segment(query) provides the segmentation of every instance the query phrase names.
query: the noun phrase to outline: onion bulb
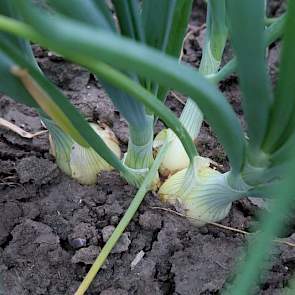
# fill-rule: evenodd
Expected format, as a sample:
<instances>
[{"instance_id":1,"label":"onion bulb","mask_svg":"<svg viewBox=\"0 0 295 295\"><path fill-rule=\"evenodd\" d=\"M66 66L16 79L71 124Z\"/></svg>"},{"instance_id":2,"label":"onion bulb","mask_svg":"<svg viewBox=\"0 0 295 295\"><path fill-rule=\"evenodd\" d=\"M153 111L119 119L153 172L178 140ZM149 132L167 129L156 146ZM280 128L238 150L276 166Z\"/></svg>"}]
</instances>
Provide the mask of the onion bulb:
<instances>
[{"instance_id":1,"label":"onion bulb","mask_svg":"<svg viewBox=\"0 0 295 295\"><path fill-rule=\"evenodd\" d=\"M88 185L95 184L97 180L97 175L102 171L109 171L113 169L108 163L91 148L86 148L73 141L74 140L62 132L56 125L53 130L52 125L49 129L51 135L50 137L51 153L55 156L57 164L63 172L75 179L80 183ZM117 157L120 159L121 153L118 141L111 129L106 126L101 127L94 123L90 123L90 125Z\"/></svg>"},{"instance_id":2,"label":"onion bulb","mask_svg":"<svg viewBox=\"0 0 295 295\"><path fill-rule=\"evenodd\" d=\"M163 144L166 140L169 142L169 146L165 155L162 162L159 170L161 175L167 177L174 174L179 171L184 169L188 167L190 162L186 152L180 140L171 129L164 129L158 133L154 140L153 147L158 150Z\"/></svg>"},{"instance_id":3,"label":"onion bulb","mask_svg":"<svg viewBox=\"0 0 295 295\"><path fill-rule=\"evenodd\" d=\"M229 212L233 201L239 199L245 195L249 188L241 181L236 188L231 187L228 181L229 172L223 174L210 167L211 160L207 158L196 157L194 164L178 172L167 179L159 189L159 195L162 200L170 203L180 205L186 216L192 219L193 223L200 226L208 222L216 222L221 220L226 217Z\"/></svg>"}]
</instances>

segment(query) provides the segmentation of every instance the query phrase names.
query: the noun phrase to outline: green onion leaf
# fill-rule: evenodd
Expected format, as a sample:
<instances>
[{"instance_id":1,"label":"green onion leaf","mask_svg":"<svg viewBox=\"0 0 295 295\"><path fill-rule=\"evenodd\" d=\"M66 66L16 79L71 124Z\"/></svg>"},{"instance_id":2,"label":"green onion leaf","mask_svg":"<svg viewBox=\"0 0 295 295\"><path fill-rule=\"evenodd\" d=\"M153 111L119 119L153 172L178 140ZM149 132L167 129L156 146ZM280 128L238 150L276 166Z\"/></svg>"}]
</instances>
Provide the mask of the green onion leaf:
<instances>
[{"instance_id":1,"label":"green onion leaf","mask_svg":"<svg viewBox=\"0 0 295 295\"><path fill-rule=\"evenodd\" d=\"M115 28L113 20L107 15L107 10L110 14L110 12L107 6L104 1L100 1L100 7L92 0L82 0L84 1L78 0L65 1L55 0L47 0L48 4L60 13L77 20L91 25L96 27L115 32Z\"/></svg>"},{"instance_id":2,"label":"green onion leaf","mask_svg":"<svg viewBox=\"0 0 295 295\"><path fill-rule=\"evenodd\" d=\"M13 98L17 101L31 107L38 108L39 106L38 105L31 96L19 79L11 73L10 69L12 68L15 63L3 52L0 52L0 77L1 75L0 91ZM0 41L1 44L4 41Z\"/></svg>"},{"instance_id":3,"label":"green onion leaf","mask_svg":"<svg viewBox=\"0 0 295 295\"><path fill-rule=\"evenodd\" d=\"M254 157L261 147L263 139L265 135L267 126L267 122L273 98L266 67L266 50L265 43L264 16L265 0L227 0L227 5L232 43L237 57L238 67L238 72L240 80L240 85L244 95L243 103L248 129L250 148Z\"/></svg>"},{"instance_id":4,"label":"green onion leaf","mask_svg":"<svg viewBox=\"0 0 295 295\"><path fill-rule=\"evenodd\" d=\"M283 230L288 214L293 209L295 190L294 174L295 166L294 158L288 163L288 167L285 168L282 175L282 180L271 185L267 189L266 194L270 194L275 196L272 201L271 211L264 214L262 221L261 229L256 238L251 242L245 258L239 266L237 270L237 276L234 282L221 294L232 295L245 295L252 294L254 287L262 277L261 273L265 267L266 259L268 259L269 251L272 246L272 240Z\"/></svg>"},{"instance_id":5,"label":"green onion leaf","mask_svg":"<svg viewBox=\"0 0 295 295\"><path fill-rule=\"evenodd\" d=\"M295 122L294 116L295 108L295 72L294 68L295 62L295 37L294 33L295 23L295 5L294 1L288 1L287 19L286 20L281 61L278 84L276 90L276 95L269 123L269 128L267 136L265 140L264 147L268 152L274 152L287 142L294 132Z\"/></svg>"},{"instance_id":6,"label":"green onion leaf","mask_svg":"<svg viewBox=\"0 0 295 295\"><path fill-rule=\"evenodd\" d=\"M87 59L91 58L90 62L96 59L115 65L117 67L127 70L135 71L148 78L153 79L170 88L172 87L181 92L190 96L196 102L215 131L228 154L232 166L234 171L239 172L244 162L244 139L240 124L231 107L225 98L217 89L198 73L187 66L178 64L178 61L160 54L156 51L128 40L100 31L91 29L90 27L84 26L57 16L53 17L34 9L26 0L25 2L16 0L20 7L25 19L32 24L39 33L36 41L66 56L70 54L72 60L82 57ZM0 28L12 31L30 37L28 32L24 32L17 26L15 22L8 21L2 17L0 23ZM75 48L75 51L70 49Z\"/></svg>"},{"instance_id":7,"label":"green onion leaf","mask_svg":"<svg viewBox=\"0 0 295 295\"><path fill-rule=\"evenodd\" d=\"M179 58L181 54L183 43L187 29L191 13L192 7L192 0L177 0L174 9L172 19L169 26L165 27L166 33L164 33L168 35L168 39L166 47L164 49L165 53L174 57ZM167 93L167 88L160 85L158 91L157 96L161 101L165 100ZM156 2L161 3L161 0ZM168 25L168 19L166 24Z\"/></svg>"},{"instance_id":8,"label":"green onion leaf","mask_svg":"<svg viewBox=\"0 0 295 295\"><path fill-rule=\"evenodd\" d=\"M115 9L119 24L120 30L122 35L127 36L137 41L144 42L145 38L142 21L140 17L140 8L138 0L123 0L125 1L117 0L113 0L113 4Z\"/></svg>"},{"instance_id":9,"label":"green onion leaf","mask_svg":"<svg viewBox=\"0 0 295 295\"><path fill-rule=\"evenodd\" d=\"M107 146L103 141L89 125L83 117L72 105L55 86L50 83L45 77L28 62L24 59L20 53L8 44L1 42L0 45L0 49L4 51L14 63L17 67L14 68L14 72L16 76L23 75L22 81L26 87L30 88L30 93L46 113L47 110L50 116L58 123L60 128L67 133L78 143L82 146L87 147L91 146L105 161L118 170L132 183L134 180L130 173L117 157ZM41 95L40 97L35 96L36 94ZM57 109L57 113L52 112Z\"/></svg>"}]
</instances>

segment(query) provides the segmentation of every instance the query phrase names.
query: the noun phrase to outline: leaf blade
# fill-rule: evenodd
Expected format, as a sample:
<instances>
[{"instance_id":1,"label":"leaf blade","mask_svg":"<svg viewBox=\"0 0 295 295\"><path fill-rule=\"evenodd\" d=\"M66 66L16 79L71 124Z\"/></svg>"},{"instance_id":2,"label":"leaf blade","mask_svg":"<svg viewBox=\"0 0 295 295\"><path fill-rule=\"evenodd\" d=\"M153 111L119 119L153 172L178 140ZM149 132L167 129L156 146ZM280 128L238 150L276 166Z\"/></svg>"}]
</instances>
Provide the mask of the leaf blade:
<instances>
[{"instance_id":1,"label":"leaf blade","mask_svg":"<svg viewBox=\"0 0 295 295\"><path fill-rule=\"evenodd\" d=\"M123 1L119 0L113 0L113 4L115 9L122 35L127 36L131 38L140 42L144 42L145 38L143 29L143 25L140 17L139 16L140 10L138 1L134 0L127 0Z\"/></svg>"},{"instance_id":2,"label":"leaf blade","mask_svg":"<svg viewBox=\"0 0 295 295\"><path fill-rule=\"evenodd\" d=\"M254 154L260 150L266 131L268 118L273 98L269 80L266 69L265 50L264 15L264 0L251 0L247 1L239 0L226 0L232 42L237 58L238 68L238 72L240 80L240 86L244 94L243 105L245 111L245 115L248 127L249 141L250 148Z\"/></svg>"},{"instance_id":3,"label":"leaf blade","mask_svg":"<svg viewBox=\"0 0 295 295\"><path fill-rule=\"evenodd\" d=\"M54 9L65 16L77 21L81 21L86 24L90 25L94 28L99 28L111 32L115 31L113 23L109 24L103 13L106 13L108 8L103 5L105 1L100 1L100 3L96 3L91 0L80 1L80 0L67 1L53 0L49 0L49 2ZM112 100L116 107L120 109L122 114L131 126L142 125L146 125L147 121L145 117L145 109L131 97L107 83L100 81L102 85ZM133 16L133 11L137 7L131 6L133 2L127 1L122 1L114 2L119 12L120 19L125 24L129 22L127 20ZM131 26L131 30L135 29Z\"/></svg>"},{"instance_id":4,"label":"leaf blade","mask_svg":"<svg viewBox=\"0 0 295 295\"><path fill-rule=\"evenodd\" d=\"M274 196L271 210L264 215L261 224L261 229L247 252L247 254L241 265L240 264L237 270L237 276L232 284L221 294L228 295L233 295L237 294L242 295L247 295L253 292L253 288L262 277L261 273L265 268L268 259L269 251L272 247L272 242L280 233L283 229L294 202L295 188L293 173L294 173L295 166L294 155L286 168L284 168L282 172L282 180L273 184L264 191Z\"/></svg>"},{"instance_id":5,"label":"leaf blade","mask_svg":"<svg viewBox=\"0 0 295 295\"><path fill-rule=\"evenodd\" d=\"M83 146L90 146L106 161L112 166L123 173L124 176L132 180L132 176L126 168L90 126L88 122L83 117L72 105L55 86L48 81L37 69L24 59L23 59L21 54L14 48L3 42L1 42L0 47L13 61L18 66L27 70L30 76L33 78L40 88L47 92L48 96L47 98L51 100L60 111L60 114L66 116L70 124L69 128L72 130L71 135L77 142ZM70 130L64 130L64 126L60 126L65 132Z\"/></svg>"},{"instance_id":6,"label":"leaf blade","mask_svg":"<svg viewBox=\"0 0 295 295\"><path fill-rule=\"evenodd\" d=\"M294 80L295 72L294 73L295 56L294 52L295 44L294 30L295 24L295 5L294 1L288 1L287 19L285 25L285 30L282 48L281 61L279 73L279 78L276 90L274 103L269 123L269 129L264 144L264 148L268 151L272 152L277 150L286 143L294 131L295 125L294 115L295 107L295 78Z\"/></svg>"},{"instance_id":7,"label":"leaf blade","mask_svg":"<svg viewBox=\"0 0 295 295\"><path fill-rule=\"evenodd\" d=\"M165 53L174 57L178 58L180 57L183 44L189 21L192 7L192 0L177 0L173 15L171 26L168 38L167 47L166 45ZM164 101L166 97L168 90L164 87L160 85L157 94L158 100Z\"/></svg>"},{"instance_id":8,"label":"leaf blade","mask_svg":"<svg viewBox=\"0 0 295 295\"><path fill-rule=\"evenodd\" d=\"M156 80L168 87L172 87L192 97L198 104L212 126L228 154L230 159L231 164L235 172L239 172L244 162L244 150L245 144L240 124L232 109L222 94L202 76L187 66L178 64L176 60L162 55L156 51L144 46L122 38L102 32L93 31L89 27L78 25L71 21L59 17L55 17L53 22L44 15L37 14L32 15L33 10L24 2L20 1L18 5L21 5L28 22L35 23L35 27L43 36L40 35L40 43L53 48L57 51L61 51L65 54L66 47L71 48L75 47L80 50L79 54L103 61L115 65L120 68L129 69L149 78ZM57 29L58 35L53 31ZM78 41L75 35L79 36ZM50 23L50 31L48 29Z\"/></svg>"},{"instance_id":9,"label":"leaf blade","mask_svg":"<svg viewBox=\"0 0 295 295\"><path fill-rule=\"evenodd\" d=\"M0 74L1 76L0 91L11 97L14 97L15 100L26 105L31 107L38 108L38 104L34 101L28 92L23 86L21 82L14 76L11 74L10 69L13 65L14 64L12 60L3 52L0 51Z\"/></svg>"},{"instance_id":10,"label":"leaf blade","mask_svg":"<svg viewBox=\"0 0 295 295\"><path fill-rule=\"evenodd\" d=\"M52 0L48 0L48 4L60 13L79 21L107 30L115 32L114 22L111 22L111 19L106 15L107 9L106 5L104 1L100 1L101 3L99 7L94 1L90 0L82 0L84 1L76 0L66 1Z\"/></svg>"}]
</instances>

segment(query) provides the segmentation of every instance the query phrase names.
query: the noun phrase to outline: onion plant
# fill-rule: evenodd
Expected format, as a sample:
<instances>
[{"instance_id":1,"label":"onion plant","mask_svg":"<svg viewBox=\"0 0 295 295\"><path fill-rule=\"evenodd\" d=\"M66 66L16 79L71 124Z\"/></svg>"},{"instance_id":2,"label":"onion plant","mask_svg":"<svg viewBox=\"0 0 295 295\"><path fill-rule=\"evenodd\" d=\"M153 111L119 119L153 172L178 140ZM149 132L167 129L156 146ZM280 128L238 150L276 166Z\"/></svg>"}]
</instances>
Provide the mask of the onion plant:
<instances>
[{"instance_id":1,"label":"onion plant","mask_svg":"<svg viewBox=\"0 0 295 295\"><path fill-rule=\"evenodd\" d=\"M0 69L1 73L0 90L16 100L36 109L50 133L52 145L57 162L63 171L85 184L93 184L99 171L115 168L131 184L140 188L134 200L112 236L101 252L76 294L83 294L137 209L146 192L160 186L159 194L162 199L171 203L179 203L187 216L199 220L198 224L219 221L227 215L233 202L250 194L258 197L271 198L278 191L268 189L284 178L286 166L293 156L295 120L293 114L295 110L295 86L293 66L295 62L295 38L293 33L295 14L295 1L289 1L287 14L269 22L265 22L265 0L208 0L206 25L207 29L200 68L196 69L178 62L192 7L192 0L113 0L111 8L108 2L100 0L75 0L69 1L47 0L45 5L39 6L28 0L3 0L0 5ZM118 144L112 132L95 125L90 125L59 90L48 80L38 67L29 45L30 41L56 52L65 58L86 68L96 76L117 108L129 123L129 139L127 152L121 159ZM230 167L229 172L221 173L211 166L212 160L200 156L194 144L204 117L211 126L228 156ZM242 104L248 129L242 130L239 120L228 101L218 88L218 83L234 71L238 74L242 96ZM269 45L283 35L283 45L278 82L274 91L267 72L266 52ZM170 89L178 91L189 97L179 120L163 103ZM233 48L235 56L228 64L220 68L225 45L228 40ZM154 138L154 124L158 117L167 127ZM163 184L158 176L158 170L166 178ZM153 146L158 155L154 161Z\"/></svg>"}]
</instances>

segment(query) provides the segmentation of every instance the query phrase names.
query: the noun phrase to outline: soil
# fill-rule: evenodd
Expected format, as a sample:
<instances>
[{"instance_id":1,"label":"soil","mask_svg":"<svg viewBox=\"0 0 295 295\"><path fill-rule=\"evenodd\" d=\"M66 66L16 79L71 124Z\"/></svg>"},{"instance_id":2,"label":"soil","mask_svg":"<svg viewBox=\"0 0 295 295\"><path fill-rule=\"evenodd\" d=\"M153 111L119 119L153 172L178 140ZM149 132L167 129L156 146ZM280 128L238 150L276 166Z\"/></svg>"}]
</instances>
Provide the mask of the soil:
<instances>
[{"instance_id":1,"label":"soil","mask_svg":"<svg viewBox=\"0 0 295 295\"><path fill-rule=\"evenodd\" d=\"M30 139L25 139L1 127L0 132L0 294L10 295L29 294L73 294L111 233L128 207L136 190L125 182L116 171L99 175L97 185L89 187L80 185L66 176L59 170L50 154L47 134ZM197 228L183 218L153 207L168 207L159 201L156 195L149 193L135 217L92 284L87 294L116 295L138 294L181 295L216 294L231 281L234 268L248 242L243 235L209 225ZM71 100L88 119L103 121L115 131L124 151L128 138L127 124L114 107L105 93L91 74L77 66L66 62L52 53L34 46L34 52L43 71ZM278 245L274 250L270 259L273 266L263 276L263 282L253 294L281 294L295 267L295 249L284 245ZM16 103L6 96L0 96L0 116L31 132L42 130L42 126L34 110ZM205 14L205 5L201 0L195 6L190 26L195 31L186 39L183 61L197 66L201 56L202 26ZM221 224L249 231L256 227L258 205L247 199L235 203L229 215ZM227 158L208 125L204 123L197 143L201 155L208 156L221 165L224 171L228 169ZM236 76L232 76L220 85L244 125ZM269 65L272 81L276 76L279 45L275 44L270 48ZM179 115L183 105L170 94L167 101L168 106ZM269 15L280 14L284 1L270 1ZM292 230L288 230L284 239L295 242L295 235ZM229 48L225 58L229 58L231 53Z\"/></svg>"}]
</instances>

